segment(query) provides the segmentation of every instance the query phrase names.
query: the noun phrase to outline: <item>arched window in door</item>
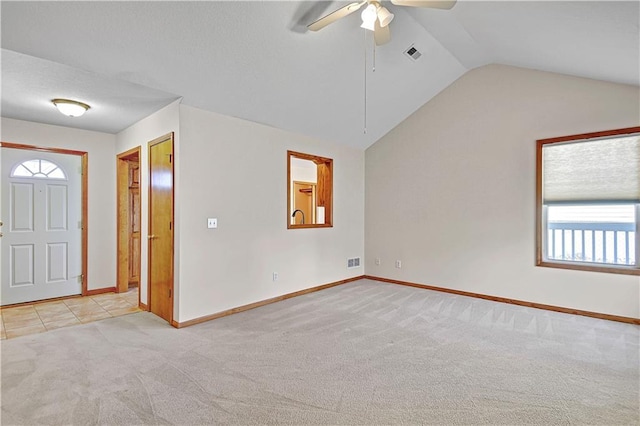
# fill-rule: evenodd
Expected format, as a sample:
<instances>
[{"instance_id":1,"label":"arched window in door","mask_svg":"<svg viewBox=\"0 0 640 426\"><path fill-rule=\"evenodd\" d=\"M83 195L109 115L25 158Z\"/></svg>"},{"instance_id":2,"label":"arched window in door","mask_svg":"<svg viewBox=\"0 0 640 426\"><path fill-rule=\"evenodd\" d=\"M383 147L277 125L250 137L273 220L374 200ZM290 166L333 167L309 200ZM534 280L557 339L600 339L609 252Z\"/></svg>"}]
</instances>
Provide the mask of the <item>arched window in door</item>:
<instances>
[{"instance_id":1,"label":"arched window in door","mask_svg":"<svg viewBox=\"0 0 640 426\"><path fill-rule=\"evenodd\" d=\"M10 177L33 178L56 179L66 179L66 176L63 170L56 164L50 161L42 159L31 159L23 162L13 167Z\"/></svg>"}]
</instances>

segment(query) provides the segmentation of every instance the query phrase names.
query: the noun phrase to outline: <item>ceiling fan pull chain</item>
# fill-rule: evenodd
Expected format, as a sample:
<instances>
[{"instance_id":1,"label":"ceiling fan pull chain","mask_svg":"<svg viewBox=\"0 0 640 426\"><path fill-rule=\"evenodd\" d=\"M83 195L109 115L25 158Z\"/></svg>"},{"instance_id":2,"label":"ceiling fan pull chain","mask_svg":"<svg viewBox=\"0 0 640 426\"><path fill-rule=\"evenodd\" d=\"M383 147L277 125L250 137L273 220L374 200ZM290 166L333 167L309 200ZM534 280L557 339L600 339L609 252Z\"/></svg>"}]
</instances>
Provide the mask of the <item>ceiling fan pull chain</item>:
<instances>
[{"instance_id":1,"label":"ceiling fan pull chain","mask_svg":"<svg viewBox=\"0 0 640 426\"><path fill-rule=\"evenodd\" d=\"M372 72L375 72L376 70L376 46L375 41L376 40L372 39L373 43L373 61Z\"/></svg>"},{"instance_id":2,"label":"ceiling fan pull chain","mask_svg":"<svg viewBox=\"0 0 640 426\"><path fill-rule=\"evenodd\" d=\"M363 133L366 134L367 132L367 30L363 30L364 34L364 44L363 42L364 50L364 68L363 66L364 72L364 114Z\"/></svg>"}]
</instances>

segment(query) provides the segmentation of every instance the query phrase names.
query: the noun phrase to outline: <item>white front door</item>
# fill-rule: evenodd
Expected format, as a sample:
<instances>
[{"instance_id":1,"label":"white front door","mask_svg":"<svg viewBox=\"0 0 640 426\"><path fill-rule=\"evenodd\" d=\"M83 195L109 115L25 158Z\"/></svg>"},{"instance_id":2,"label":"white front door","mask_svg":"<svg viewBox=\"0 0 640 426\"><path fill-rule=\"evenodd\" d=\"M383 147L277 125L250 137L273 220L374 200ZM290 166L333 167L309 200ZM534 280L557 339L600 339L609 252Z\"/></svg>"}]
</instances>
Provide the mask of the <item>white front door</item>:
<instances>
[{"instance_id":1,"label":"white front door","mask_svg":"<svg viewBox=\"0 0 640 426\"><path fill-rule=\"evenodd\" d=\"M3 222L1 244L1 284L0 303L4 305L81 294L82 290L82 251L81 156L2 147L1 152L1 218Z\"/></svg>"}]
</instances>

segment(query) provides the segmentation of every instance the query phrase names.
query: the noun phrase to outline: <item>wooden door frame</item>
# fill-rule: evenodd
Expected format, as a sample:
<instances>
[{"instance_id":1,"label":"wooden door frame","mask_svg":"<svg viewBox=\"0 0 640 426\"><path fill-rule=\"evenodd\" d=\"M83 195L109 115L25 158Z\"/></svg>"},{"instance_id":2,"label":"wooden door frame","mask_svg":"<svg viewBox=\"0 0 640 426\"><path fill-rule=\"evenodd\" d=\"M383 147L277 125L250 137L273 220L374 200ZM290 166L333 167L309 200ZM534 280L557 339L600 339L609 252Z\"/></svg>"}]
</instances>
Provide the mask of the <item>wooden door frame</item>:
<instances>
[{"instance_id":1,"label":"wooden door frame","mask_svg":"<svg viewBox=\"0 0 640 426\"><path fill-rule=\"evenodd\" d=\"M81 219L82 223L81 236L81 254L82 296L89 296L88 285L88 206L88 152L82 151L59 148L42 147L31 145L7 142L1 141L0 148L8 148L51 153L80 156L81 160Z\"/></svg>"},{"instance_id":2,"label":"wooden door frame","mask_svg":"<svg viewBox=\"0 0 640 426\"><path fill-rule=\"evenodd\" d=\"M128 291L129 277L128 271L129 267L129 252L128 229L124 224L128 224L130 212L129 209L129 169L128 160L137 157L139 163L141 158L141 145L121 153L116 156L116 179L117 193L116 204L117 226L117 274L116 293ZM141 306L140 299L140 282L138 288L138 305ZM141 257L137 260L141 265ZM141 209L140 203L137 209ZM145 310L149 309L145 305ZM139 212L138 217L142 216Z\"/></svg>"},{"instance_id":3,"label":"wooden door frame","mask_svg":"<svg viewBox=\"0 0 640 426\"><path fill-rule=\"evenodd\" d=\"M171 214L173 225L173 229L171 235L171 275L170 280L171 308L168 323L175 327L177 323L174 320L175 297L174 284L175 272L174 268L175 256L175 172L174 131L148 142L147 154L148 192L148 211L147 234L151 236L152 210L152 190L151 167L151 150L152 146L171 140L172 148L172 159L171 163L172 177L171 202ZM150 313L152 308L151 303L151 295L153 290L151 283L151 270L152 264L151 259L152 251L151 246L152 242L148 237L147 242L147 306Z\"/></svg>"},{"instance_id":4,"label":"wooden door frame","mask_svg":"<svg viewBox=\"0 0 640 426\"><path fill-rule=\"evenodd\" d=\"M308 222L308 224L315 224L316 219L317 201L317 183L315 182L300 181L292 180L292 185L294 192L292 199L293 203L291 207L292 213L295 209L295 201L296 197L295 190L295 184L304 185L308 185L312 186L312 202L311 221Z\"/></svg>"}]
</instances>

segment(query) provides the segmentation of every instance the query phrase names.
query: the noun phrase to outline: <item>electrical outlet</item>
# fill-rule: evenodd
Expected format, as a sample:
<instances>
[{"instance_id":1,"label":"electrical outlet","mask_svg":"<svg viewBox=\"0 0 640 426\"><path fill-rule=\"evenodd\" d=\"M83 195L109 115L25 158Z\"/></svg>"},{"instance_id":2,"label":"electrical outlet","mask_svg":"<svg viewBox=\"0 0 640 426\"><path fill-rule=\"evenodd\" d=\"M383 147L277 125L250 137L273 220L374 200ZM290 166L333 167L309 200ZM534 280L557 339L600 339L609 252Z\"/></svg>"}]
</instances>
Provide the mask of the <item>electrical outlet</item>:
<instances>
[{"instance_id":1,"label":"electrical outlet","mask_svg":"<svg viewBox=\"0 0 640 426\"><path fill-rule=\"evenodd\" d=\"M274 282L278 280L279 276L277 272L273 272L272 275L272 281Z\"/></svg>"},{"instance_id":2,"label":"electrical outlet","mask_svg":"<svg viewBox=\"0 0 640 426\"><path fill-rule=\"evenodd\" d=\"M381 264L381 260L380 258L376 258L375 261L375 265L380 266Z\"/></svg>"},{"instance_id":3,"label":"electrical outlet","mask_svg":"<svg viewBox=\"0 0 640 426\"><path fill-rule=\"evenodd\" d=\"M217 218L208 218L208 220L207 224L208 228L213 229L213 228L217 228Z\"/></svg>"},{"instance_id":4,"label":"electrical outlet","mask_svg":"<svg viewBox=\"0 0 640 426\"><path fill-rule=\"evenodd\" d=\"M395 266L399 269L402 268L402 264L401 260L396 260Z\"/></svg>"}]
</instances>

